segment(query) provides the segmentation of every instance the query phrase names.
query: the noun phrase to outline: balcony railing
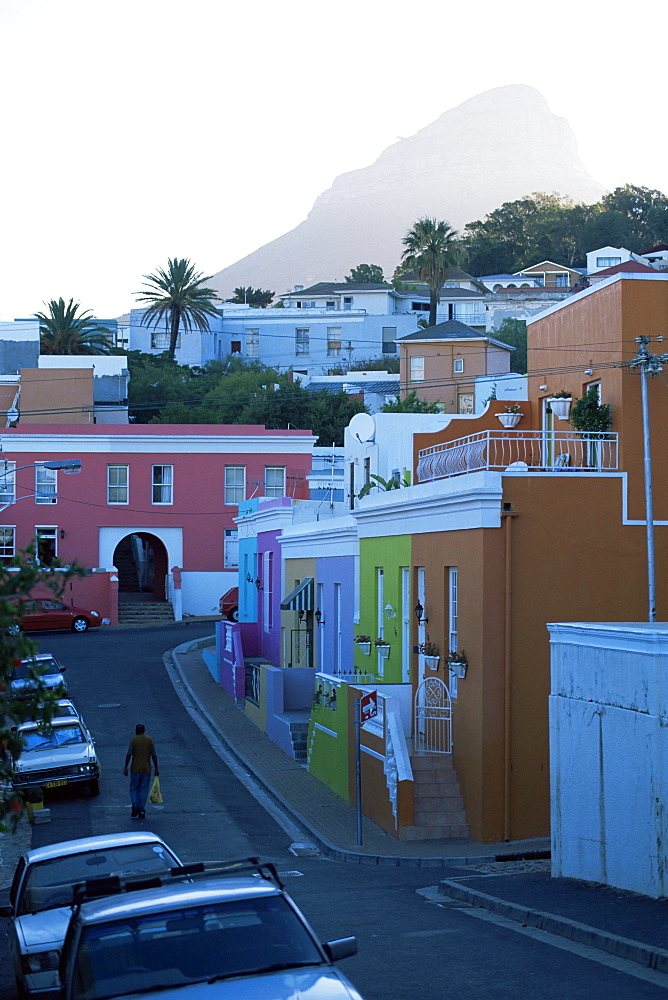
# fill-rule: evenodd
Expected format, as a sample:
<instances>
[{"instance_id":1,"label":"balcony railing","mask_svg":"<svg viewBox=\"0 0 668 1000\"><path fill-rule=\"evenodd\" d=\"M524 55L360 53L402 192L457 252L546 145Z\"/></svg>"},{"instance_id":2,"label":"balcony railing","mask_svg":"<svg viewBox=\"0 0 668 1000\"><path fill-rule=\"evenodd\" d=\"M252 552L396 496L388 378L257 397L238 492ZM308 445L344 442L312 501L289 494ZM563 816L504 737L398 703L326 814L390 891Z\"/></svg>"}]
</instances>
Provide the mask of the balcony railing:
<instances>
[{"instance_id":1,"label":"balcony railing","mask_svg":"<svg viewBox=\"0 0 668 1000\"><path fill-rule=\"evenodd\" d=\"M618 467L618 435L614 433L577 433L534 431L485 431L419 451L417 477L419 483L481 470L492 471L526 472L530 471L557 472L573 471L604 472L616 471Z\"/></svg>"}]
</instances>

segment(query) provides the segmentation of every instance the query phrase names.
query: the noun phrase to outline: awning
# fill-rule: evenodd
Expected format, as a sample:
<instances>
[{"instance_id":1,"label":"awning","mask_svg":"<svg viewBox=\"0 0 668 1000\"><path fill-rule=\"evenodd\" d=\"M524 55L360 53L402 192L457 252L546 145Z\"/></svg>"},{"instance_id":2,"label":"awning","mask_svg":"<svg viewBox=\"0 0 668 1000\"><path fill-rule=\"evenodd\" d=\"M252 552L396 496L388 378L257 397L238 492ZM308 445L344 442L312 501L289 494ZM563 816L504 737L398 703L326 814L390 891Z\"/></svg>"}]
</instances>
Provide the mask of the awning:
<instances>
[{"instance_id":1,"label":"awning","mask_svg":"<svg viewBox=\"0 0 668 1000\"><path fill-rule=\"evenodd\" d=\"M304 579L295 589L282 600L280 606L282 610L305 611L309 611L313 609L313 589L314 579L309 577Z\"/></svg>"}]
</instances>

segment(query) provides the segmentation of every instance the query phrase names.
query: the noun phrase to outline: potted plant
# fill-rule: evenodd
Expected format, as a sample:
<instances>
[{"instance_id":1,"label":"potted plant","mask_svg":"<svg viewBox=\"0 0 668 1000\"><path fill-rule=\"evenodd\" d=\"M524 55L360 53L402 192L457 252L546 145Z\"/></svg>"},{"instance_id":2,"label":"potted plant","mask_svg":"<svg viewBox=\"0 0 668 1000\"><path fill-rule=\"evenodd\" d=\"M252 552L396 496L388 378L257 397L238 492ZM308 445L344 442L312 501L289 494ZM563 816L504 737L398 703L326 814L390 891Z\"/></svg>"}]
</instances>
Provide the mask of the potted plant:
<instances>
[{"instance_id":1,"label":"potted plant","mask_svg":"<svg viewBox=\"0 0 668 1000\"><path fill-rule=\"evenodd\" d=\"M578 431L587 443L588 451L588 461L591 466L596 466L599 452L598 446L602 435L608 431L612 420L611 409L610 405L600 401L598 386L592 385L573 405L570 415L570 421L574 430Z\"/></svg>"},{"instance_id":2,"label":"potted plant","mask_svg":"<svg viewBox=\"0 0 668 1000\"><path fill-rule=\"evenodd\" d=\"M572 399L572 394L565 389L551 395L547 400L554 415L562 420L568 420Z\"/></svg>"},{"instance_id":3,"label":"potted plant","mask_svg":"<svg viewBox=\"0 0 668 1000\"><path fill-rule=\"evenodd\" d=\"M378 652L381 657L386 658L389 656L390 650L390 646L389 642L382 637L379 637L374 640L374 645Z\"/></svg>"},{"instance_id":4,"label":"potted plant","mask_svg":"<svg viewBox=\"0 0 668 1000\"><path fill-rule=\"evenodd\" d=\"M511 403L506 406L504 411L496 414L497 417L505 429L510 429L516 426L524 415L518 403Z\"/></svg>"},{"instance_id":5,"label":"potted plant","mask_svg":"<svg viewBox=\"0 0 668 1000\"><path fill-rule=\"evenodd\" d=\"M451 672L459 678L464 678L466 675L468 664L467 658L464 650L460 651L454 650L448 654L448 665Z\"/></svg>"},{"instance_id":6,"label":"potted plant","mask_svg":"<svg viewBox=\"0 0 668 1000\"><path fill-rule=\"evenodd\" d=\"M438 645L430 641L427 641L419 645L419 651L424 657L425 662L428 667L433 670L437 670L440 659Z\"/></svg>"},{"instance_id":7,"label":"potted plant","mask_svg":"<svg viewBox=\"0 0 668 1000\"><path fill-rule=\"evenodd\" d=\"M355 636L355 642L361 650L365 655L369 655L371 646L371 639L370 635L360 634Z\"/></svg>"}]
</instances>

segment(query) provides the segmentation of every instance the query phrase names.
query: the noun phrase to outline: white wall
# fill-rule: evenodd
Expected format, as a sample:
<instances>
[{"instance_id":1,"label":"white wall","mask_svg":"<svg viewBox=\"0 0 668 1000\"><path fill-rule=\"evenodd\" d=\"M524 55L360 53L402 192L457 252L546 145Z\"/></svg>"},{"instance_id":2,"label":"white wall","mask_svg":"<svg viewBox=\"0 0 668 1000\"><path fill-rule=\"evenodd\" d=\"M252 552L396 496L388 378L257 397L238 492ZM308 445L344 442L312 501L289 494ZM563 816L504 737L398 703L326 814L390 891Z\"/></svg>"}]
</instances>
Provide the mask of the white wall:
<instances>
[{"instance_id":1,"label":"white wall","mask_svg":"<svg viewBox=\"0 0 668 1000\"><path fill-rule=\"evenodd\" d=\"M668 843L668 686L668 623L586 624L548 624L551 638L550 753L553 875L584 879L634 891L656 898L668 895L668 871L664 860Z\"/></svg>"}]
</instances>

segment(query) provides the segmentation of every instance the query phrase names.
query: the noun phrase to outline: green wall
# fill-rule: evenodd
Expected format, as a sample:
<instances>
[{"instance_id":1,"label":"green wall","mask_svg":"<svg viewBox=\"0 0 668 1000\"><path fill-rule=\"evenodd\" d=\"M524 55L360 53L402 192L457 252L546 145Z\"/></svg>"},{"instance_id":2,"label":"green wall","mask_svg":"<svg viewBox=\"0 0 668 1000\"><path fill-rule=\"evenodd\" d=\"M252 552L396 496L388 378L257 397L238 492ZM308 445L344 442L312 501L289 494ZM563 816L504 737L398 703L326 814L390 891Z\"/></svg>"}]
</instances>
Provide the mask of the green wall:
<instances>
[{"instance_id":1,"label":"green wall","mask_svg":"<svg viewBox=\"0 0 668 1000\"><path fill-rule=\"evenodd\" d=\"M411 566L411 535L363 539L360 540L360 622L354 633L371 635L372 646L370 655L363 654L359 649L355 648L355 667L364 673L376 673L378 661L377 651L373 648L373 641L379 636L378 609L378 568L383 568L384 584L383 605L391 604L397 614L395 619L384 619L384 637L390 644L390 654L384 665L383 681L387 683L400 683L402 679L401 646L401 568Z\"/></svg>"},{"instance_id":2,"label":"green wall","mask_svg":"<svg viewBox=\"0 0 668 1000\"><path fill-rule=\"evenodd\" d=\"M341 797L348 801L348 766L354 767L354 761L348 762L348 713L347 684L341 684L336 686L336 710L329 706L327 697L323 697L320 704L314 704L311 714L308 739L309 755L309 771ZM318 724L328 730L335 732L337 736L318 728Z\"/></svg>"}]
</instances>

